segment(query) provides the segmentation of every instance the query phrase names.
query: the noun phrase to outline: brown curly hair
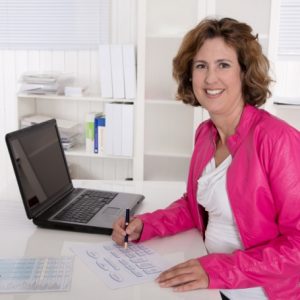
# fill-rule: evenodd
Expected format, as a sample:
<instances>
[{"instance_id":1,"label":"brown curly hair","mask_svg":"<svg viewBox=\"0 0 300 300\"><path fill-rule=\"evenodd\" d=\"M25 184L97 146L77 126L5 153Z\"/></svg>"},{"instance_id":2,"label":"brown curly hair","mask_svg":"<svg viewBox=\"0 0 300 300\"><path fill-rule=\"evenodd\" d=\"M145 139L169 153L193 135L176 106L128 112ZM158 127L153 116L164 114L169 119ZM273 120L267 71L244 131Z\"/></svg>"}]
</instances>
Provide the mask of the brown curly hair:
<instances>
[{"instance_id":1,"label":"brown curly hair","mask_svg":"<svg viewBox=\"0 0 300 300\"><path fill-rule=\"evenodd\" d=\"M191 81L192 73L192 67L193 59L206 40L218 37L222 37L227 45L236 50L238 60L241 70L244 74L242 84L242 90L244 101L253 106L260 106L266 102L267 98L271 96L269 86L272 80L269 75L269 61L263 53L261 46L257 39L259 37L252 34L252 28L246 24L230 18L223 18L221 19L204 19L194 28L186 34L176 56L173 60L173 76L178 84L176 99L181 100L185 103L195 106L200 106L200 105L194 94Z\"/></svg>"}]
</instances>

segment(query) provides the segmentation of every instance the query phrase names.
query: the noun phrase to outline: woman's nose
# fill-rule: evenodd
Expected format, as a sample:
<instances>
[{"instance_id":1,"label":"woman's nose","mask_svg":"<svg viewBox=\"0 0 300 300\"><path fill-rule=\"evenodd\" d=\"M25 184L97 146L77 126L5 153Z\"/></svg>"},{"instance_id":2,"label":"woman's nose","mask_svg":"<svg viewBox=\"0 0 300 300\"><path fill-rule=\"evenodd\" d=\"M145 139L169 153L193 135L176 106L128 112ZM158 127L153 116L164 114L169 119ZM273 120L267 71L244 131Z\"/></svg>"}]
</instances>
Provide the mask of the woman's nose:
<instances>
[{"instance_id":1,"label":"woman's nose","mask_svg":"<svg viewBox=\"0 0 300 300\"><path fill-rule=\"evenodd\" d=\"M211 84L217 81L217 75L216 71L212 68L207 68L205 79L205 81L207 84Z\"/></svg>"}]
</instances>

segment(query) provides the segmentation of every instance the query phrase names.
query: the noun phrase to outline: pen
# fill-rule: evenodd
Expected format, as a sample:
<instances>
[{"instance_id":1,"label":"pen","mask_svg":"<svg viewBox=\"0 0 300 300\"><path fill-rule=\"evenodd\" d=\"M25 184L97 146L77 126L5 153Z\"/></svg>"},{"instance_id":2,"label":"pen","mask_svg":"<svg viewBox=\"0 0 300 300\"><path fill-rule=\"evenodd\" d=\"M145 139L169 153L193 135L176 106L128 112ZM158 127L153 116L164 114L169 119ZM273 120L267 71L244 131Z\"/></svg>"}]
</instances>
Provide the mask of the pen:
<instances>
[{"instance_id":1,"label":"pen","mask_svg":"<svg viewBox=\"0 0 300 300\"><path fill-rule=\"evenodd\" d=\"M125 232L127 227L129 225L130 217L130 209L126 209L125 220ZM124 248L127 249L128 245L128 235L126 232L126 235L124 239Z\"/></svg>"}]
</instances>

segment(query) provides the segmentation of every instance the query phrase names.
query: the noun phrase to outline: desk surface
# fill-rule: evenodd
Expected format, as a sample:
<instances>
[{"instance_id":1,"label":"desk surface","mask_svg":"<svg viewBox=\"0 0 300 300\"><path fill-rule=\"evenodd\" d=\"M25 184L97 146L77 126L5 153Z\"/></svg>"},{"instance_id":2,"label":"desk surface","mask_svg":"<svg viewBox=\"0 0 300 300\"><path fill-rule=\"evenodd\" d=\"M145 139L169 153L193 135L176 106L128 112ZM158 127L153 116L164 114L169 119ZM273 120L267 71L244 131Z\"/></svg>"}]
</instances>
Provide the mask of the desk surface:
<instances>
[{"instance_id":1,"label":"desk surface","mask_svg":"<svg viewBox=\"0 0 300 300\"><path fill-rule=\"evenodd\" d=\"M110 241L110 236L95 234L79 233L38 228L26 217L16 183L0 191L0 234L1 240L0 257L4 258L73 255L69 248L75 243L93 243ZM147 283L117 290L112 290L102 283L100 278L91 271L76 257L74 263L72 286L70 292L34 294L15 294L0 295L0 300L22 299L73 299L83 299L87 300L94 299L128 299L132 300L147 299L199 299L212 300L221 299L217 290L200 290L182 293L175 293L170 289L162 289L154 282ZM138 209L137 213L145 212L164 207L179 197L185 191L185 184L181 182L120 182L98 181L74 181L75 186L103 189L117 191L141 193L145 195L145 199ZM161 239L157 238L144 243L153 248L175 265L188 259L197 257L206 253L204 245L200 235L195 229L184 233Z\"/></svg>"}]
</instances>

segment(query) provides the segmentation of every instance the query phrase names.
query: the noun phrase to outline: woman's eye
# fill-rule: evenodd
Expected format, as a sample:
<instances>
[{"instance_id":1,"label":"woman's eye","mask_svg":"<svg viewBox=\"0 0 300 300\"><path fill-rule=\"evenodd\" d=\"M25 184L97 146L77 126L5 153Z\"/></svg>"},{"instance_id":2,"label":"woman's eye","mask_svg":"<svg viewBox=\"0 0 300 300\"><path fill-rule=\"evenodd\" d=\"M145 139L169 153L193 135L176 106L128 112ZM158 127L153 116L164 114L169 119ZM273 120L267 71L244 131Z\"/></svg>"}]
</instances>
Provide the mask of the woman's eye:
<instances>
[{"instance_id":1,"label":"woman's eye","mask_svg":"<svg viewBox=\"0 0 300 300\"><path fill-rule=\"evenodd\" d=\"M206 65L201 63L199 63L195 65L195 68L198 69L202 69L206 68Z\"/></svg>"},{"instance_id":2,"label":"woman's eye","mask_svg":"<svg viewBox=\"0 0 300 300\"><path fill-rule=\"evenodd\" d=\"M219 66L221 69L228 68L231 66L227 63L223 63L225 62L221 63L220 62Z\"/></svg>"}]
</instances>

